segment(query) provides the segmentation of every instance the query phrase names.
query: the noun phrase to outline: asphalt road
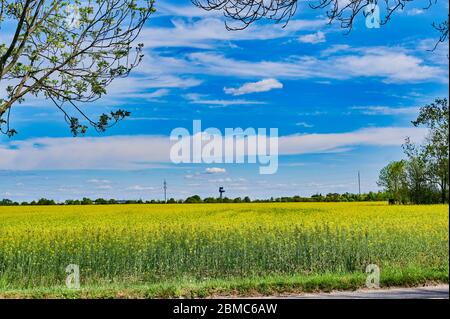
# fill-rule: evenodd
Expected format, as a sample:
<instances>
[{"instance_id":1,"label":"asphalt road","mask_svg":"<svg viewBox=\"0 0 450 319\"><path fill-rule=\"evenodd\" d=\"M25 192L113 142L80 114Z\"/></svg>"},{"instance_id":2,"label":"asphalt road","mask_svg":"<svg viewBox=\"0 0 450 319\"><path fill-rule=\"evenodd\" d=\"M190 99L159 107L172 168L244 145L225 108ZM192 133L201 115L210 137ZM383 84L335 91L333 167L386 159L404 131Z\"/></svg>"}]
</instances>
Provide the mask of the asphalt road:
<instances>
[{"instance_id":1,"label":"asphalt road","mask_svg":"<svg viewBox=\"0 0 450 319\"><path fill-rule=\"evenodd\" d=\"M413 288L375 289L366 289L350 292L337 292L327 293L307 294L297 295L281 296L281 298L306 299L449 299L449 285L440 285L438 286L432 286Z\"/></svg>"}]
</instances>

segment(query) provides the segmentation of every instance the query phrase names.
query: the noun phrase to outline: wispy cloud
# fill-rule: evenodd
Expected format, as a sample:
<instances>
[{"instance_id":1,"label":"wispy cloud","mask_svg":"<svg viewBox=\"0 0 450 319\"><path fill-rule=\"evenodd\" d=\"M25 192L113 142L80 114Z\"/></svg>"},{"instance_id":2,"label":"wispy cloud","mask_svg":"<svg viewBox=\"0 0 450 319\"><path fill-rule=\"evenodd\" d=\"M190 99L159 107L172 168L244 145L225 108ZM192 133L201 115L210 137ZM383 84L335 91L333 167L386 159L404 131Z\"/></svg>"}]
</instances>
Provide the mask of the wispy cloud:
<instances>
[{"instance_id":1,"label":"wispy cloud","mask_svg":"<svg viewBox=\"0 0 450 319\"><path fill-rule=\"evenodd\" d=\"M161 74L168 74L179 77L196 74L213 76L245 78L269 78L298 80L302 79L345 80L359 78L369 78L378 79L387 83L436 82L447 82L447 68L426 62L417 56L398 48L378 47L365 48L347 48L317 56L290 56L280 60L245 60L228 57L221 53L207 51L190 53L176 57L169 57L153 55L147 58L145 68Z\"/></svg>"},{"instance_id":2,"label":"wispy cloud","mask_svg":"<svg viewBox=\"0 0 450 319\"><path fill-rule=\"evenodd\" d=\"M417 8L413 8L409 10L406 10L406 14L409 16L414 16L421 15L425 13L425 10L423 9Z\"/></svg>"},{"instance_id":3,"label":"wispy cloud","mask_svg":"<svg viewBox=\"0 0 450 319\"><path fill-rule=\"evenodd\" d=\"M206 105L215 106L221 106L226 107L224 106L243 105L257 105L266 104L266 102L247 100L242 99L228 100L215 99L211 99L206 95L192 93L190 94L185 95L185 98L192 104Z\"/></svg>"},{"instance_id":4,"label":"wispy cloud","mask_svg":"<svg viewBox=\"0 0 450 319\"><path fill-rule=\"evenodd\" d=\"M135 75L124 79L118 79L112 82L107 90L109 95L104 96L109 99L119 100L133 98L138 98L148 100L152 100L166 96L170 93L170 89L185 89L199 86L202 82L201 80L181 75L158 74L155 70L149 71L141 68L136 71Z\"/></svg>"},{"instance_id":5,"label":"wispy cloud","mask_svg":"<svg viewBox=\"0 0 450 319\"><path fill-rule=\"evenodd\" d=\"M398 146L404 143L406 137L410 137L412 141L421 141L426 136L427 129L394 127L385 127L383 128L366 128L351 132L345 133L310 134L286 136L281 138L279 142L280 153L286 155L328 152L338 152L345 151L352 147L360 145L379 146Z\"/></svg>"},{"instance_id":6,"label":"wispy cloud","mask_svg":"<svg viewBox=\"0 0 450 319\"><path fill-rule=\"evenodd\" d=\"M418 114L420 108L416 107L398 107L376 106L356 106L351 108L352 110L356 110L366 115L399 115Z\"/></svg>"},{"instance_id":7,"label":"wispy cloud","mask_svg":"<svg viewBox=\"0 0 450 319\"><path fill-rule=\"evenodd\" d=\"M112 182L110 180L98 179L90 179L86 182L96 184L108 184Z\"/></svg>"},{"instance_id":8,"label":"wispy cloud","mask_svg":"<svg viewBox=\"0 0 450 319\"><path fill-rule=\"evenodd\" d=\"M298 115L303 116L312 116L317 117L315 116L320 116L328 114L328 112L326 111L321 111L317 110L317 111L306 112L302 112L298 113Z\"/></svg>"},{"instance_id":9,"label":"wispy cloud","mask_svg":"<svg viewBox=\"0 0 450 319\"><path fill-rule=\"evenodd\" d=\"M170 149L174 142L166 136L122 136L91 138L37 138L21 141L11 141L0 145L0 167L5 170L35 170L94 169L119 169L123 170L140 169L159 163L170 163ZM286 155L337 152L342 152L361 145L370 146L398 146L404 143L405 137L410 137L414 141L419 142L425 137L427 130L421 128L385 127L383 128L366 128L346 133L308 134L283 136L279 138L279 155ZM83 156L74 156L74 154L83 154Z\"/></svg>"},{"instance_id":10,"label":"wispy cloud","mask_svg":"<svg viewBox=\"0 0 450 319\"><path fill-rule=\"evenodd\" d=\"M100 185L96 187L96 189L101 190L110 190L114 188L110 185Z\"/></svg>"},{"instance_id":11,"label":"wispy cloud","mask_svg":"<svg viewBox=\"0 0 450 319\"><path fill-rule=\"evenodd\" d=\"M150 93L146 93L145 95L140 95L150 99L164 97L170 94L170 90L166 89L159 89Z\"/></svg>"},{"instance_id":12,"label":"wispy cloud","mask_svg":"<svg viewBox=\"0 0 450 319\"><path fill-rule=\"evenodd\" d=\"M306 128L311 128L314 126L310 124L305 122L299 122L295 124L297 125L295 126L298 126Z\"/></svg>"},{"instance_id":13,"label":"wispy cloud","mask_svg":"<svg viewBox=\"0 0 450 319\"><path fill-rule=\"evenodd\" d=\"M134 185L129 187L128 186L127 190L140 192L143 191L151 191L157 189L154 187L150 186Z\"/></svg>"},{"instance_id":14,"label":"wispy cloud","mask_svg":"<svg viewBox=\"0 0 450 319\"><path fill-rule=\"evenodd\" d=\"M279 25L273 24L267 24L255 26L249 28L238 32L227 32L222 19L207 17L197 20L188 20L178 17L171 20L172 27L153 27L144 29L141 34L140 39L148 48L188 47L192 48L211 49L219 46L220 42L225 43L232 41L257 40L268 40L289 37L295 35L298 31L305 30L314 30L326 25L327 21L325 19L317 20L292 20L286 28L282 29Z\"/></svg>"},{"instance_id":15,"label":"wispy cloud","mask_svg":"<svg viewBox=\"0 0 450 319\"><path fill-rule=\"evenodd\" d=\"M314 44L322 43L326 42L326 37L324 32L320 31L318 31L318 32L310 34L307 34L299 37L299 41L303 43L307 43Z\"/></svg>"}]
</instances>

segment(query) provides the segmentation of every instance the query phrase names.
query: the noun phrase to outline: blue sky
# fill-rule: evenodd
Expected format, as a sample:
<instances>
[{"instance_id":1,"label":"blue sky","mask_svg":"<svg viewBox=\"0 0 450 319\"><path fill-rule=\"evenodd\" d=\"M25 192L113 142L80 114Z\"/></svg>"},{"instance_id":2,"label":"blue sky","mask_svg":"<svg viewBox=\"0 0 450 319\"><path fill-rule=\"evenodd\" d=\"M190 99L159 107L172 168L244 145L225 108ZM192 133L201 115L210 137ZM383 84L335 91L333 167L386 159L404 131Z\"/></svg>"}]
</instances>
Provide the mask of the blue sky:
<instances>
[{"instance_id":1,"label":"blue sky","mask_svg":"<svg viewBox=\"0 0 450 319\"><path fill-rule=\"evenodd\" d=\"M218 186L224 186L229 197L248 196L255 198L335 192L357 192L357 171L362 171L362 191L377 191L376 181L379 170L390 161L402 158L401 144L407 135L418 141L424 136L424 130L411 128L410 122L417 114L418 107L431 102L435 97L448 97L448 43L440 45L435 52L431 52L438 35L431 27L432 22L444 20L448 10L448 2L442 1L428 10L421 10L429 1L415 1L401 12L396 13L390 22L378 29L368 29L362 16L356 21L352 32L348 35L335 24L328 25L324 10L312 10L302 1L296 15L285 29L273 23L261 22L244 31L226 32L221 14L208 13L193 7L189 1L160 1L155 5L158 11L147 24L139 39L145 44L145 59L129 79L115 81L102 101L82 107L92 116L117 108L124 108L132 112L132 117L101 135L91 131L85 138L72 138L61 114L48 102L39 98L30 98L12 109L12 124L20 133L12 139L0 136L0 196L20 201L46 197L62 200L70 198L97 197L128 199L162 199L162 180L168 179L170 197L183 198L190 195L217 196ZM280 165L276 175L260 175L257 164L206 165L202 164L173 164L169 161L167 141L171 131L178 126L192 130L192 120L202 120L203 127L232 128L278 128L280 137ZM8 37L7 29L1 29L0 40Z\"/></svg>"}]
</instances>

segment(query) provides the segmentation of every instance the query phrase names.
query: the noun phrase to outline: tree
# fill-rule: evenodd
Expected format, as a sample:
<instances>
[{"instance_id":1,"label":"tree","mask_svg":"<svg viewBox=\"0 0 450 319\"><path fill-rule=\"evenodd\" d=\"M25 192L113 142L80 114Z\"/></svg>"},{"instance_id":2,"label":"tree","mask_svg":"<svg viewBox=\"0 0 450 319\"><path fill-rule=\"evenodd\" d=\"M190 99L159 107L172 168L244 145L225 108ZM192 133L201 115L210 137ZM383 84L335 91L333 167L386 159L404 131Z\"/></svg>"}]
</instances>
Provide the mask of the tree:
<instances>
[{"instance_id":1,"label":"tree","mask_svg":"<svg viewBox=\"0 0 450 319\"><path fill-rule=\"evenodd\" d=\"M415 126L425 126L429 131L427 136L423 144L417 145L412 143L408 137L402 149L409 159L392 163L381 170L378 184L386 189L395 200L399 201L407 189L411 202L416 204L433 203L440 202L444 204L448 202L449 195L448 191L449 187L449 112L447 99L436 99L434 102L421 108L418 116L416 120L411 122Z\"/></svg>"},{"instance_id":2,"label":"tree","mask_svg":"<svg viewBox=\"0 0 450 319\"><path fill-rule=\"evenodd\" d=\"M193 195L195 196L188 197L185 201L185 203L201 203L202 201L202 199L197 195Z\"/></svg>"},{"instance_id":3,"label":"tree","mask_svg":"<svg viewBox=\"0 0 450 319\"><path fill-rule=\"evenodd\" d=\"M81 202L81 205L92 205L93 203L93 202L91 199L87 198L83 198Z\"/></svg>"},{"instance_id":4,"label":"tree","mask_svg":"<svg viewBox=\"0 0 450 319\"><path fill-rule=\"evenodd\" d=\"M255 22L264 18L275 21L277 23L283 23L283 27L287 25L296 12L298 7L299 0L247 0L243 1L229 0L190 0L197 6L208 11L222 11L225 17L230 21L238 22L232 26L227 20L226 25L227 30L243 30ZM340 23L341 27L350 31L357 16L361 15L367 16L373 14L377 5L381 7L384 15L381 19L380 24L386 24L391 18L394 13L401 11L405 8L406 4L413 2L415 0L349 0L345 1L339 0L318 0L309 6L314 9L327 9L326 13L330 22L337 21ZM433 26L441 35L436 45L448 39L448 18L442 22L433 24ZM436 3L438 0L429 0L427 8Z\"/></svg>"},{"instance_id":5,"label":"tree","mask_svg":"<svg viewBox=\"0 0 450 319\"><path fill-rule=\"evenodd\" d=\"M142 59L142 44L133 45L144 24L154 10L153 6L154 0L79 0L67 1L45 0L0 0L0 30L13 25L11 40L7 43L0 43L0 84L6 87L6 96L0 96L0 129L10 137L17 133L10 125L10 112L15 104L23 102L26 97L33 96L43 97L52 102L63 114L74 136L85 133L89 125L101 132L127 117L130 113L120 109L107 114L102 114L97 121L91 120L78 104L96 101L105 94L107 86L115 79L128 76L131 70L137 66Z\"/></svg>"},{"instance_id":6,"label":"tree","mask_svg":"<svg viewBox=\"0 0 450 319\"><path fill-rule=\"evenodd\" d=\"M36 204L38 205L47 206L52 205L56 205L55 201L54 200L50 200L45 198L41 198L41 200L40 198Z\"/></svg>"},{"instance_id":7,"label":"tree","mask_svg":"<svg viewBox=\"0 0 450 319\"><path fill-rule=\"evenodd\" d=\"M405 203L407 200L407 184L406 161L403 160L401 161L392 162L385 167L381 170L379 175L378 186L383 187L389 195L391 199L398 203Z\"/></svg>"},{"instance_id":8,"label":"tree","mask_svg":"<svg viewBox=\"0 0 450 319\"><path fill-rule=\"evenodd\" d=\"M217 199L212 197L208 197L204 199L204 203L217 203Z\"/></svg>"},{"instance_id":9,"label":"tree","mask_svg":"<svg viewBox=\"0 0 450 319\"><path fill-rule=\"evenodd\" d=\"M423 158L426 164L426 177L430 183L437 185L440 190L442 203L448 202L449 176L449 109L447 99L436 99L434 102L421 108L419 115L416 120L412 122L415 127L424 126L429 129L429 133L425 141L424 145L421 145L418 151Z\"/></svg>"},{"instance_id":10,"label":"tree","mask_svg":"<svg viewBox=\"0 0 450 319\"><path fill-rule=\"evenodd\" d=\"M422 156L417 155L417 156L410 157L409 161L406 162L406 169L407 183L411 200L414 204L418 204L431 203L432 201L430 198L430 190L429 185L426 178L426 163Z\"/></svg>"},{"instance_id":11,"label":"tree","mask_svg":"<svg viewBox=\"0 0 450 319\"><path fill-rule=\"evenodd\" d=\"M99 198L95 200L94 203L98 205L104 205L108 204L108 201L102 198Z\"/></svg>"},{"instance_id":12,"label":"tree","mask_svg":"<svg viewBox=\"0 0 450 319\"><path fill-rule=\"evenodd\" d=\"M9 199L2 199L4 200L0 201L0 206L11 206L13 203L13 201Z\"/></svg>"}]
</instances>

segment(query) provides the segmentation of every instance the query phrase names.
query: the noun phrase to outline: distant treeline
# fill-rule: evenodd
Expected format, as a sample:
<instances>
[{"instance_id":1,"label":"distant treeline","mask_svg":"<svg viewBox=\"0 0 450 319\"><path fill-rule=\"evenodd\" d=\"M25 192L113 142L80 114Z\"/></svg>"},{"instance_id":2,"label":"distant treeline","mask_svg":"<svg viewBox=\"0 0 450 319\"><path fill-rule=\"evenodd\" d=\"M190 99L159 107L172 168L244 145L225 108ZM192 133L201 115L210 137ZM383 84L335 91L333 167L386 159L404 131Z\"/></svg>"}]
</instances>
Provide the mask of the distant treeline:
<instances>
[{"instance_id":1,"label":"distant treeline","mask_svg":"<svg viewBox=\"0 0 450 319\"><path fill-rule=\"evenodd\" d=\"M275 202L347 202L370 201L388 201L389 195L383 192L370 192L366 194L358 194L344 193L346 194L330 193L325 195L317 194L310 197L292 196L294 197L284 197L265 199L257 199L253 200L247 196L243 198L239 197L235 198L229 198L225 197L224 199L209 197L203 199L197 195L192 196L185 199L178 199L170 198L167 202L167 204L181 204L204 203L252 203ZM127 200L105 199L101 198L93 200L88 198L84 198L81 200L66 200L65 202L59 203L50 199L42 198L36 201L26 202L17 202L7 199L0 200L0 206L7 206L50 205L103 205L126 204L165 204L166 202L161 200L152 200L148 201L140 200Z\"/></svg>"}]
</instances>

